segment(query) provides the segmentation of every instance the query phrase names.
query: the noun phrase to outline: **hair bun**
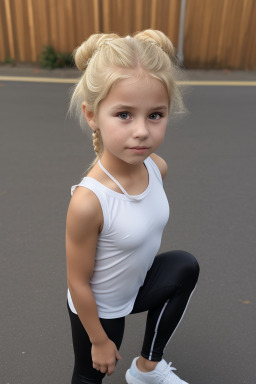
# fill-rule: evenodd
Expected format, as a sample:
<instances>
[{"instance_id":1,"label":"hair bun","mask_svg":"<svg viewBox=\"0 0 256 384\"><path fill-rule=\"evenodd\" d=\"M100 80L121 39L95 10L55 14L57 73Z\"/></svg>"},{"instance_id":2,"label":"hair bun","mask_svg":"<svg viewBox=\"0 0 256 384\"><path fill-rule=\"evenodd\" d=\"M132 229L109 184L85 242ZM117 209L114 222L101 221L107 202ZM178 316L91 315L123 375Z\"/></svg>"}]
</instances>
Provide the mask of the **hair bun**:
<instances>
[{"instance_id":1,"label":"hair bun","mask_svg":"<svg viewBox=\"0 0 256 384\"><path fill-rule=\"evenodd\" d=\"M100 48L100 47L104 42L118 38L119 38L119 36L115 34L103 34L98 33L100 34L94 34L92 35L84 42L77 48L74 50L73 55L77 68L81 71L85 71L87 67L88 63L88 62L91 58L96 50Z\"/></svg>"},{"instance_id":2,"label":"hair bun","mask_svg":"<svg viewBox=\"0 0 256 384\"><path fill-rule=\"evenodd\" d=\"M141 40L148 41L160 46L169 56L172 59L175 55L175 50L173 45L170 39L162 32L158 30L148 29L141 32L137 33L134 37Z\"/></svg>"}]
</instances>

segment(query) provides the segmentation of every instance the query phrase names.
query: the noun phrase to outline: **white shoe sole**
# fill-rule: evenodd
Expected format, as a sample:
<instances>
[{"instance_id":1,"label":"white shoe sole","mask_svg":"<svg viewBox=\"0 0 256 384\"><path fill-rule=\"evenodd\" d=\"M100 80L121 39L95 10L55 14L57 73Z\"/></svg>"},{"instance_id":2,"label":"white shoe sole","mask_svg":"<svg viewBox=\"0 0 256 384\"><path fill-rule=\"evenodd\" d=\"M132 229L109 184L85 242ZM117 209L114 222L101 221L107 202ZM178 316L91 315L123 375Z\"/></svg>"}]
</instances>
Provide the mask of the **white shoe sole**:
<instances>
[{"instance_id":1,"label":"white shoe sole","mask_svg":"<svg viewBox=\"0 0 256 384\"><path fill-rule=\"evenodd\" d=\"M125 378L127 383L130 384L144 384L146 383L134 377L130 374L129 369L126 371ZM181 380L181 384L190 384L186 382Z\"/></svg>"},{"instance_id":2,"label":"white shoe sole","mask_svg":"<svg viewBox=\"0 0 256 384\"><path fill-rule=\"evenodd\" d=\"M132 376L131 375L129 372L129 368L126 372L125 377L127 383L130 384L146 384L136 378Z\"/></svg>"}]
</instances>

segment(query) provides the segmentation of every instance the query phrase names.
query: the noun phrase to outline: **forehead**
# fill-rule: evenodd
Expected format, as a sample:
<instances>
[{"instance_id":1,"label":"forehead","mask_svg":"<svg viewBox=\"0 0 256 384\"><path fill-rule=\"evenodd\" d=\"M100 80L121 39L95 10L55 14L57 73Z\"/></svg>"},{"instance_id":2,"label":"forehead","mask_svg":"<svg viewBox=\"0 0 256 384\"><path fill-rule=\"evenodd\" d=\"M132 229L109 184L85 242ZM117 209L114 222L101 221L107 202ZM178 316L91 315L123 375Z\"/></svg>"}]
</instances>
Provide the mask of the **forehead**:
<instances>
[{"instance_id":1,"label":"forehead","mask_svg":"<svg viewBox=\"0 0 256 384\"><path fill-rule=\"evenodd\" d=\"M107 96L102 102L102 104L112 104L117 102L120 104L124 104L126 103L134 105L147 105L149 106L157 104L165 104L168 106L169 103L168 98L168 94L164 84L160 80L153 77L148 74L139 72L140 71L132 70L125 73L126 78L123 78L117 81L111 88Z\"/></svg>"}]
</instances>

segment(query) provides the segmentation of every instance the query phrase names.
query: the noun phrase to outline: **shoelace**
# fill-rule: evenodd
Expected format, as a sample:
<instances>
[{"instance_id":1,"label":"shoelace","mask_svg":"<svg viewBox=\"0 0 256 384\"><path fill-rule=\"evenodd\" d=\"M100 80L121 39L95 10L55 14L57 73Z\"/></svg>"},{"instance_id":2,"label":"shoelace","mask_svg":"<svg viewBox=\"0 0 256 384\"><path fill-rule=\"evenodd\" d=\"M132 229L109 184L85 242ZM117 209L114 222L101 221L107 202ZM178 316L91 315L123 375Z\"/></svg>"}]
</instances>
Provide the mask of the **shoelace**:
<instances>
[{"instance_id":1,"label":"shoelace","mask_svg":"<svg viewBox=\"0 0 256 384\"><path fill-rule=\"evenodd\" d=\"M162 375L162 380L159 382L163 384L165 383L167 378L168 378L168 376L172 375L176 376L172 371L176 370L176 368L172 367L172 363L171 361L163 372Z\"/></svg>"}]
</instances>

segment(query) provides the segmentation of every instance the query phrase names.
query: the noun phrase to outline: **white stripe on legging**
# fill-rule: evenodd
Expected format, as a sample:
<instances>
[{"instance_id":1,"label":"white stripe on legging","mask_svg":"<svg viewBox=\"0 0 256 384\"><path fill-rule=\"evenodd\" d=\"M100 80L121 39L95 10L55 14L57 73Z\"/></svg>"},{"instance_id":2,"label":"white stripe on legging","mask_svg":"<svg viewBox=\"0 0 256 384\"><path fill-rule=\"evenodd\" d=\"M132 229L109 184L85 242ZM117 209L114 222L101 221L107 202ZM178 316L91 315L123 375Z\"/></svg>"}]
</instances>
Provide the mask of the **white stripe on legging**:
<instances>
[{"instance_id":1,"label":"white stripe on legging","mask_svg":"<svg viewBox=\"0 0 256 384\"><path fill-rule=\"evenodd\" d=\"M169 299L164 305L159 316L155 329L154 336L151 347L149 356L149 360L153 359L152 358L153 349L155 341L157 334L158 329L161 318L166 307L169 301ZM179 325L185 313L192 295L195 290L196 286L195 286L194 290L191 293L187 302L186 306L180 319L178 323L170 337L165 346L166 347Z\"/></svg>"},{"instance_id":2,"label":"white stripe on legging","mask_svg":"<svg viewBox=\"0 0 256 384\"><path fill-rule=\"evenodd\" d=\"M176 327L170 337L165 346L166 347L171 339L173 335L178 327L185 313L191 298L196 288L197 284L196 284L193 290L190 295L185 308L181 317Z\"/></svg>"},{"instance_id":3,"label":"white stripe on legging","mask_svg":"<svg viewBox=\"0 0 256 384\"><path fill-rule=\"evenodd\" d=\"M157 334L159 324L164 311L169 301L170 300L167 300L162 309L157 322L156 325L154 333L154 337L152 343L149 356L149 360L151 360L152 356L153 349L155 341Z\"/></svg>"}]
</instances>

